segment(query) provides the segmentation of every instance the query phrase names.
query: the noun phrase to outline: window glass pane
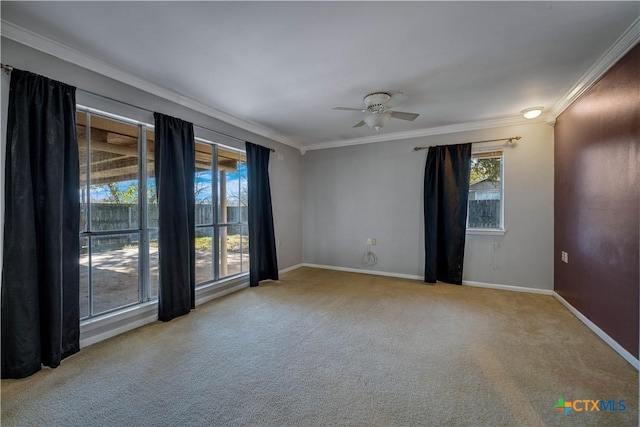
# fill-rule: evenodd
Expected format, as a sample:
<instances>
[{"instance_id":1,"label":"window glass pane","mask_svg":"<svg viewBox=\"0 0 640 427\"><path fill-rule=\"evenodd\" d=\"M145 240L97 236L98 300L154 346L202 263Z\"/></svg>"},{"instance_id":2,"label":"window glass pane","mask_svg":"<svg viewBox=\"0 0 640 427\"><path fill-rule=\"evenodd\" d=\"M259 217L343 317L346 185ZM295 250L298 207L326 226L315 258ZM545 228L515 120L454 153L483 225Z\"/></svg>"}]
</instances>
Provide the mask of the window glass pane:
<instances>
[{"instance_id":1,"label":"window glass pane","mask_svg":"<svg viewBox=\"0 0 640 427\"><path fill-rule=\"evenodd\" d=\"M470 184L468 210L468 228L502 229L502 221L501 217L502 213L502 157L498 156L474 156L471 163Z\"/></svg>"},{"instance_id":2,"label":"window glass pane","mask_svg":"<svg viewBox=\"0 0 640 427\"><path fill-rule=\"evenodd\" d=\"M238 168L239 153L222 149L218 149L218 183L219 205L219 223L230 223L239 221L240 183Z\"/></svg>"},{"instance_id":3,"label":"window glass pane","mask_svg":"<svg viewBox=\"0 0 640 427\"><path fill-rule=\"evenodd\" d=\"M97 314L140 301L138 289L138 261L139 255L138 250L139 232L127 234L95 237L91 237L91 275L93 294L93 312Z\"/></svg>"},{"instance_id":4,"label":"window glass pane","mask_svg":"<svg viewBox=\"0 0 640 427\"><path fill-rule=\"evenodd\" d=\"M88 238L84 237L80 239L80 247L79 270L80 281L79 286L80 319L89 316L89 263Z\"/></svg>"},{"instance_id":5,"label":"window glass pane","mask_svg":"<svg viewBox=\"0 0 640 427\"><path fill-rule=\"evenodd\" d=\"M220 273L220 278L237 274L241 272L241 268L242 246L248 244L247 238L242 236L241 231L241 226L220 227L220 244L219 251Z\"/></svg>"},{"instance_id":6,"label":"window glass pane","mask_svg":"<svg viewBox=\"0 0 640 427\"><path fill-rule=\"evenodd\" d=\"M213 224L213 204L212 167L212 145L196 142L195 147L195 171L194 184L195 206L195 225Z\"/></svg>"},{"instance_id":7,"label":"window glass pane","mask_svg":"<svg viewBox=\"0 0 640 427\"><path fill-rule=\"evenodd\" d=\"M196 227L195 249L196 255L196 270L195 274L196 278L196 284L198 284L210 281L214 279L213 270L213 227Z\"/></svg>"},{"instance_id":8,"label":"window glass pane","mask_svg":"<svg viewBox=\"0 0 640 427\"><path fill-rule=\"evenodd\" d=\"M93 231L132 229L138 228L138 128L139 127L94 115L90 117L90 158L91 168L90 172L91 186L90 190L91 216L91 227Z\"/></svg>"}]
</instances>

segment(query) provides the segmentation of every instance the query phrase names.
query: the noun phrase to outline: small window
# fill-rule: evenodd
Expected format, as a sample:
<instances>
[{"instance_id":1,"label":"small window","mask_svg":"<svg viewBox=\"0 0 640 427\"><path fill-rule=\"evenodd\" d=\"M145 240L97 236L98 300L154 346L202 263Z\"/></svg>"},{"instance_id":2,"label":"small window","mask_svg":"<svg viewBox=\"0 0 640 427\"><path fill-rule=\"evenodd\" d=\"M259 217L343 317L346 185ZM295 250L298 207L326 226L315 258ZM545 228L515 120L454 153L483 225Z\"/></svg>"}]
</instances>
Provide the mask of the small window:
<instances>
[{"instance_id":1,"label":"small window","mask_svg":"<svg viewBox=\"0 0 640 427\"><path fill-rule=\"evenodd\" d=\"M503 230L503 154L500 150L483 153L472 153L467 222L467 229Z\"/></svg>"}]
</instances>

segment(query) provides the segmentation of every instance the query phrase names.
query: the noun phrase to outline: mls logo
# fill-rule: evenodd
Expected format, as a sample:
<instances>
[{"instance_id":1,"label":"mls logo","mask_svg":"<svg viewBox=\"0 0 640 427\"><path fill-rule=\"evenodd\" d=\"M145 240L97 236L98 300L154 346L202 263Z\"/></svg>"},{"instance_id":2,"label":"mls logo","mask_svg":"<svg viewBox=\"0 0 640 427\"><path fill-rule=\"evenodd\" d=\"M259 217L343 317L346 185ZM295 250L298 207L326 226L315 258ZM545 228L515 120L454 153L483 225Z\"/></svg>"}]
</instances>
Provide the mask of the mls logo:
<instances>
[{"instance_id":1,"label":"mls logo","mask_svg":"<svg viewBox=\"0 0 640 427\"><path fill-rule=\"evenodd\" d=\"M564 412L564 415L567 415L572 409L572 403L570 402L565 402L563 398L558 398L558 401L555 407L556 410L559 411Z\"/></svg>"},{"instance_id":2,"label":"mls logo","mask_svg":"<svg viewBox=\"0 0 640 427\"><path fill-rule=\"evenodd\" d=\"M599 399L597 400L585 399L569 401L565 401L564 398L559 398L555 407L556 410L562 412L566 415L571 411L580 412L586 412L625 411L626 409L626 400L607 400Z\"/></svg>"}]
</instances>

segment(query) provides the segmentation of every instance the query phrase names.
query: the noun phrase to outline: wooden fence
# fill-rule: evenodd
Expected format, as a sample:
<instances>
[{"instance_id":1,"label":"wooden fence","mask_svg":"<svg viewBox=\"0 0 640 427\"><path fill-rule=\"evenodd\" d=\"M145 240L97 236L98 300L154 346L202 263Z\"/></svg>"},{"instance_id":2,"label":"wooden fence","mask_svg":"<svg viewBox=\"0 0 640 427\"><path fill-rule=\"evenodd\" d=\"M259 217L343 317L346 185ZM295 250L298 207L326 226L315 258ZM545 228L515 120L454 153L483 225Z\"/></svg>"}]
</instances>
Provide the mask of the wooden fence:
<instances>
[{"instance_id":1,"label":"wooden fence","mask_svg":"<svg viewBox=\"0 0 640 427\"><path fill-rule=\"evenodd\" d=\"M91 207L91 231L106 231L139 230L139 210L137 204L93 203ZM140 232L134 231L131 233L98 237L94 237L93 249L98 251L116 249L120 249L128 245L138 245ZM203 205L197 204L195 208L196 225L201 224L211 224L213 212L211 205ZM245 223L247 220L247 206L242 207L228 206L227 211L227 223L238 222L239 216ZM148 208L148 229L157 228L158 206L150 204ZM226 228L227 236L238 235L248 235L248 227L237 226L233 225ZM212 232L210 228L206 229L197 226L196 231L197 237L210 236ZM86 253L87 238L81 238L81 253ZM81 205L81 212L86 212L86 205ZM153 233L157 239L157 232ZM154 236L152 235L150 240L154 240Z\"/></svg>"},{"instance_id":2,"label":"wooden fence","mask_svg":"<svg viewBox=\"0 0 640 427\"><path fill-rule=\"evenodd\" d=\"M133 229L139 228L138 208L138 204L124 204L96 203L91 205L91 226L93 231L109 231ZM211 224L213 212L211 205L196 204L195 209L195 214L196 224ZM238 222L240 217L242 222L247 222L247 207L227 206L227 223L233 223ZM148 207L148 228L157 228L157 224L158 210L157 205L151 204ZM86 207L81 205L81 211L84 212Z\"/></svg>"}]
</instances>

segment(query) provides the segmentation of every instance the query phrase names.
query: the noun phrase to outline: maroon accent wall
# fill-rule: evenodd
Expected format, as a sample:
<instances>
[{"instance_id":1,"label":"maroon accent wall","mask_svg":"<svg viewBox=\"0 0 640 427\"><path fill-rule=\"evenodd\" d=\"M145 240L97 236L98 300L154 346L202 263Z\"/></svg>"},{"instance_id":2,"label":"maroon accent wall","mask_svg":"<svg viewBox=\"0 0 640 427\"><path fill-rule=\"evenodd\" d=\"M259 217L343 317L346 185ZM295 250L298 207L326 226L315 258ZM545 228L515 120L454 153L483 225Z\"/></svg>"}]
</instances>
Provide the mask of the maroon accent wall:
<instances>
[{"instance_id":1,"label":"maroon accent wall","mask_svg":"<svg viewBox=\"0 0 640 427\"><path fill-rule=\"evenodd\" d=\"M556 292L637 358L639 349L640 221L640 45L637 45L605 74L597 83L582 95L557 118L555 129L555 167L554 287ZM568 251L568 263L561 262L561 251Z\"/></svg>"}]
</instances>

